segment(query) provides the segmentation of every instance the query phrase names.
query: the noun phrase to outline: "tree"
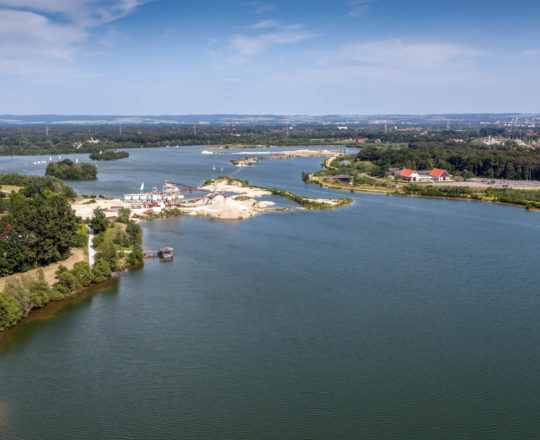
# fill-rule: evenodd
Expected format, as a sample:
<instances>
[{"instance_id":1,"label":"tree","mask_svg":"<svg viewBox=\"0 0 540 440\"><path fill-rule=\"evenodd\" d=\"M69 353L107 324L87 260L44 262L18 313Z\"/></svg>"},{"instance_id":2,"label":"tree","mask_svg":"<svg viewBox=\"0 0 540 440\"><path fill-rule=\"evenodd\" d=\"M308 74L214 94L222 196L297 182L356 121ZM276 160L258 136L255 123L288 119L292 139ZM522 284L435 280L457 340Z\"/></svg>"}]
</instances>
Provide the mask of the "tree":
<instances>
[{"instance_id":1,"label":"tree","mask_svg":"<svg viewBox=\"0 0 540 440\"><path fill-rule=\"evenodd\" d=\"M17 323L20 319L22 315L20 307L16 300L12 296L5 292L0 292L0 331L5 330Z\"/></svg>"},{"instance_id":2,"label":"tree","mask_svg":"<svg viewBox=\"0 0 540 440\"><path fill-rule=\"evenodd\" d=\"M128 223L131 214L131 210L128 208L120 208L118 212L118 217L117 222L126 223Z\"/></svg>"},{"instance_id":3,"label":"tree","mask_svg":"<svg viewBox=\"0 0 540 440\"><path fill-rule=\"evenodd\" d=\"M98 208L93 209L93 216L90 221L90 225L92 228L95 234L99 234L107 230L109 222L106 217L104 212Z\"/></svg>"},{"instance_id":4,"label":"tree","mask_svg":"<svg viewBox=\"0 0 540 440\"><path fill-rule=\"evenodd\" d=\"M112 275L112 271L108 263L105 259L99 259L96 263L92 270L93 275L95 283L100 283L108 279Z\"/></svg>"},{"instance_id":5,"label":"tree","mask_svg":"<svg viewBox=\"0 0 540 440\"><path fill-rule=\"evenodd\" d=\"M10 195L9 223L14 232L15 242L19 246L28 266L45 265L64 259L69 255L69 251L76 241L76 236L79 229L80 219L76 217L66 197L58 194L48 192L44 195L39 195L29 199L19 193Z\"/></svg>"},{"instance_id":6,"label":"tree","mask_svg":"<svg viewBox=\"0 0 540 440\"><path fill-rule=\"evenodd\" d=\"M9 294L18 304L21 312L21 317L26 317L30 311L32 307L31 302L31 297L29 289L25 288L21 280L16 278L11 278L6 281L4 288L5 292Z\"/></svg>"},{"instance_id":7,"label":"tree","mask_svg":"<svg viewBox=\"0 0 540 440\"><path fill-rule=\"evenodd\" d=\"M45 279L44 273L41 267L37 272L36 276L29 275L22 278L22 283L25 288L30 292L30 303L31 309L36 308L40 308L46 305L51 299L51 289Z\"/></svg>"},{"instance_id":8,"label":"tree","mask_svg":"<svg viewBox=\"0 0 540 440\"><path fill-rule=\"evenodd\" d=\"M144 259L144 255L142 247L139 245L134 245L132 249L132 252L128 255L127 260L128 265L133 265L143 261Z\"/></svg>"},{"instance_id":9,"label":"tree","mask_svg":"<svg viewBox=\"0 0 540 440\"><path fill-rule=\"evenodd\" d=\"M64 266L60 265L55 274L58 281L54 284L54 288L59 291L63 295L71 295L75 293L79 290L81 286L77 278Z\"/></svg>"},{"instance_id":10,"label":"tree","mask_svg":"<svg viewBox=\"0 0 540 440\"><path fill-rule=\"evenodd\" d=\"M127 225L126 229L126 233L128 234L131 244L135 245L136 244L142 244L142 237L143 235L141 226L133 221L130 221Z\"/></svg>"},{"instance_id":11,"label":"tree","mask_svg":"<svg viewBox=\"0 0 540 440\"><path fill-rule=\"evenodd\" d=\"M107 238L103 242L100 246L99 252L96 256L97 259L105 259L109 265L112 270L115 270L117 266L119 258L114 245L113 241Z\"/></svg>"},{"instance_id":12,"label":"tree","mask_svg":"<svg viewBox=\"0 0 540 440\"><path fill-rule=\"evenodd\" d=\"M86 261L82 261L74 264L74 266L71 272L77 279L82 287L86 287L90 285L94 279L94 275L90 266Z\"/></svg>"}]
</instances>

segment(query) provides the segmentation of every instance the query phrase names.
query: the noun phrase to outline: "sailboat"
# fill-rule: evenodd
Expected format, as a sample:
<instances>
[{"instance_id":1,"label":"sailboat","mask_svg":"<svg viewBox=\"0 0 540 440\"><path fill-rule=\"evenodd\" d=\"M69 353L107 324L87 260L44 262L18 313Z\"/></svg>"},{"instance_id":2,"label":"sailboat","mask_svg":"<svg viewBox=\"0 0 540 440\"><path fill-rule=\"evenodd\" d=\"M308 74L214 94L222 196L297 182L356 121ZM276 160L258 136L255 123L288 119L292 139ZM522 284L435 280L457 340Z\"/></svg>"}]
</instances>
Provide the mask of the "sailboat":
<instances>
[{"instance_id":1,"label":"sailboat","mask_svg":"<svg viewBox=\"0 0 540 440\"><path fill-rule=\"evenodd\" d=\"M220 171L223 172L223 168L222 166Z\"/></svg>"},{"instance_id":2,"label":"sailboat","mask_svg":"<svg viewBox=\"0 0 540 440\"><path fill-rule=\"evenodd\" d=\"M140 189L141 193L144 189L144 182L142 182Z\"/></svg>"},{"instance_id":3,"label":"sailboat","mask_svg":"<svg viewBox=\"0 0 540 440\"><path fill-rule=\"evenodd\" d=\"M214 172L216 169L216 167L214 165L213 168Z\"/></svg>"}]
</instances>

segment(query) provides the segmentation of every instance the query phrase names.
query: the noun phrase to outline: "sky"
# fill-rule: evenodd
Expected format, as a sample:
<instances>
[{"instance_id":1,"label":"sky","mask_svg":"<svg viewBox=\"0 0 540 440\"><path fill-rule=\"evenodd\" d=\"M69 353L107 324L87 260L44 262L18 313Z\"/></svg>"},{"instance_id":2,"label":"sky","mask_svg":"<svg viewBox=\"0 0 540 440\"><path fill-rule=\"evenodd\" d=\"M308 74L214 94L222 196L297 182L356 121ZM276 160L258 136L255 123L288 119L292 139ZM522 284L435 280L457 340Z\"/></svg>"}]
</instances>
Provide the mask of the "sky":
<instances>
[{"instance_id":1,"label":"sky","mask_svg":"<svg viewBox=\"0 0 540 440\"><path fill-rule=\"evenodd\" d=\"M509 112L540 113L540 1L529 0L153 0L0 0L0 114L60 114L161 115L234 113L239 114L406 114Z\"/></svg>"}]
</instances>

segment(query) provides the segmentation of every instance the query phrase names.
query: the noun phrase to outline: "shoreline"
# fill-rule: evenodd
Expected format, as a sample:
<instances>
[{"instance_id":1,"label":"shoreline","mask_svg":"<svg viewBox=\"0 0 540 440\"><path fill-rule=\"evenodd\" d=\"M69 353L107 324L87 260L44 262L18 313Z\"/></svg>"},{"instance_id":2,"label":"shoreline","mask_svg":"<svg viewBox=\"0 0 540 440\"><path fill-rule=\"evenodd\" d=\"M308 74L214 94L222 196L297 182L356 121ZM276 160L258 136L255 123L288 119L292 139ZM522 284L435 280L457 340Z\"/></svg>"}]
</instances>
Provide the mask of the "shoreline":
<instances>
[{"instance_id":1,"label":"shoreline","mask_svg":"<svg viewBox=\"0 0 540 440\"><path fill-rule=\"evenodd\" d=\"M361 188L352 186L349 188L344 187L343 185L324 182L316 176L310 174L306 182L312 184L318 185L325 188L340 191L367 193L385 194L389 196L404 197L411 197L435 199L440 199L464 201L468 201L490 203L518 207L526 209L527 211L540 212L540 208L532 207L528 207L524 204L500 201L496 200L489 200L481 198L463 197L454 197L439 195L409 194L400 193L400 190L390 188L386 189L382 188L378 189L374 188ZM459 186L474 189L476 188L472 186L461 185Z\"/></svg>"},{"instance_id":2,"label":"shoreline","mask_svg":"<svg viewBox=\"0 0 540 440\"><path fill-rule=\"evenodd\" d=\"M88 286L82 288L76 293L66 296L59 300L51 300L42 307L33 309L26 316L22 318L14 325L5 330L0 331L0 350L9 343L10 333L18 329L26 324L38 321L52 319L61 308L75 302L83 300L89 295L96 294L102 289L118 279L124 271L138 270L144 268L144 261L133 265L123 267L113 272L109 278L99 283L94 283ZM13 275L28 275L28 272ZM46 269L48 266L41 268Z\"/></svg>"}]
</instances>

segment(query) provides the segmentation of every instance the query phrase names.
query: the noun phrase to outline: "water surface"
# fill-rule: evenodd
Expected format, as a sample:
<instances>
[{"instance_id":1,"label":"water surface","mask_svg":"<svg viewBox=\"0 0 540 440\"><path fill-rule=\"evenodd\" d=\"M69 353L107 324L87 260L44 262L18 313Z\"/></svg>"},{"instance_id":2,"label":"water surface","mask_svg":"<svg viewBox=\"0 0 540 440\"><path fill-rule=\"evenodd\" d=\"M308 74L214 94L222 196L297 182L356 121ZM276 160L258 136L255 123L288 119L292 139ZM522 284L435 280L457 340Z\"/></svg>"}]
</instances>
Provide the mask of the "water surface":
<instances>
[{"instance_id":1,"label":"water surface","mask_svg":"<svg viewBox=\"0 0 540 440\"><path fill-rule=\"evenodd\" d=\"M0 349L0 424L6 437L17 439L149 439L223 439L240 438L269 439L536 438L540 429L540 336L538 283L540 215L514 207L472 202L395 197L356 193L354 205L333 211L308 212L299 210L264 214L242 222L223 222L182 216L143 224L146 248L170 245L176 249L173 262L148 261L143 270L123 274L118 281L54 312L54 318L30 322L15 329ZM166 178L197 185L217 173L234 171L226 156L204 157L196 146L185 149L132 150L131 162L100 163L99 181L75 184L78 192L116 194L136 190L143 179L147 185L160 185ZM280 187L307 195L350 196L301 182L300 171L317 169L321 159L263 161L236 174L256 184ZM10 166L10 158L2 161L2 169Z\"/></svg>"}]
</instances>

